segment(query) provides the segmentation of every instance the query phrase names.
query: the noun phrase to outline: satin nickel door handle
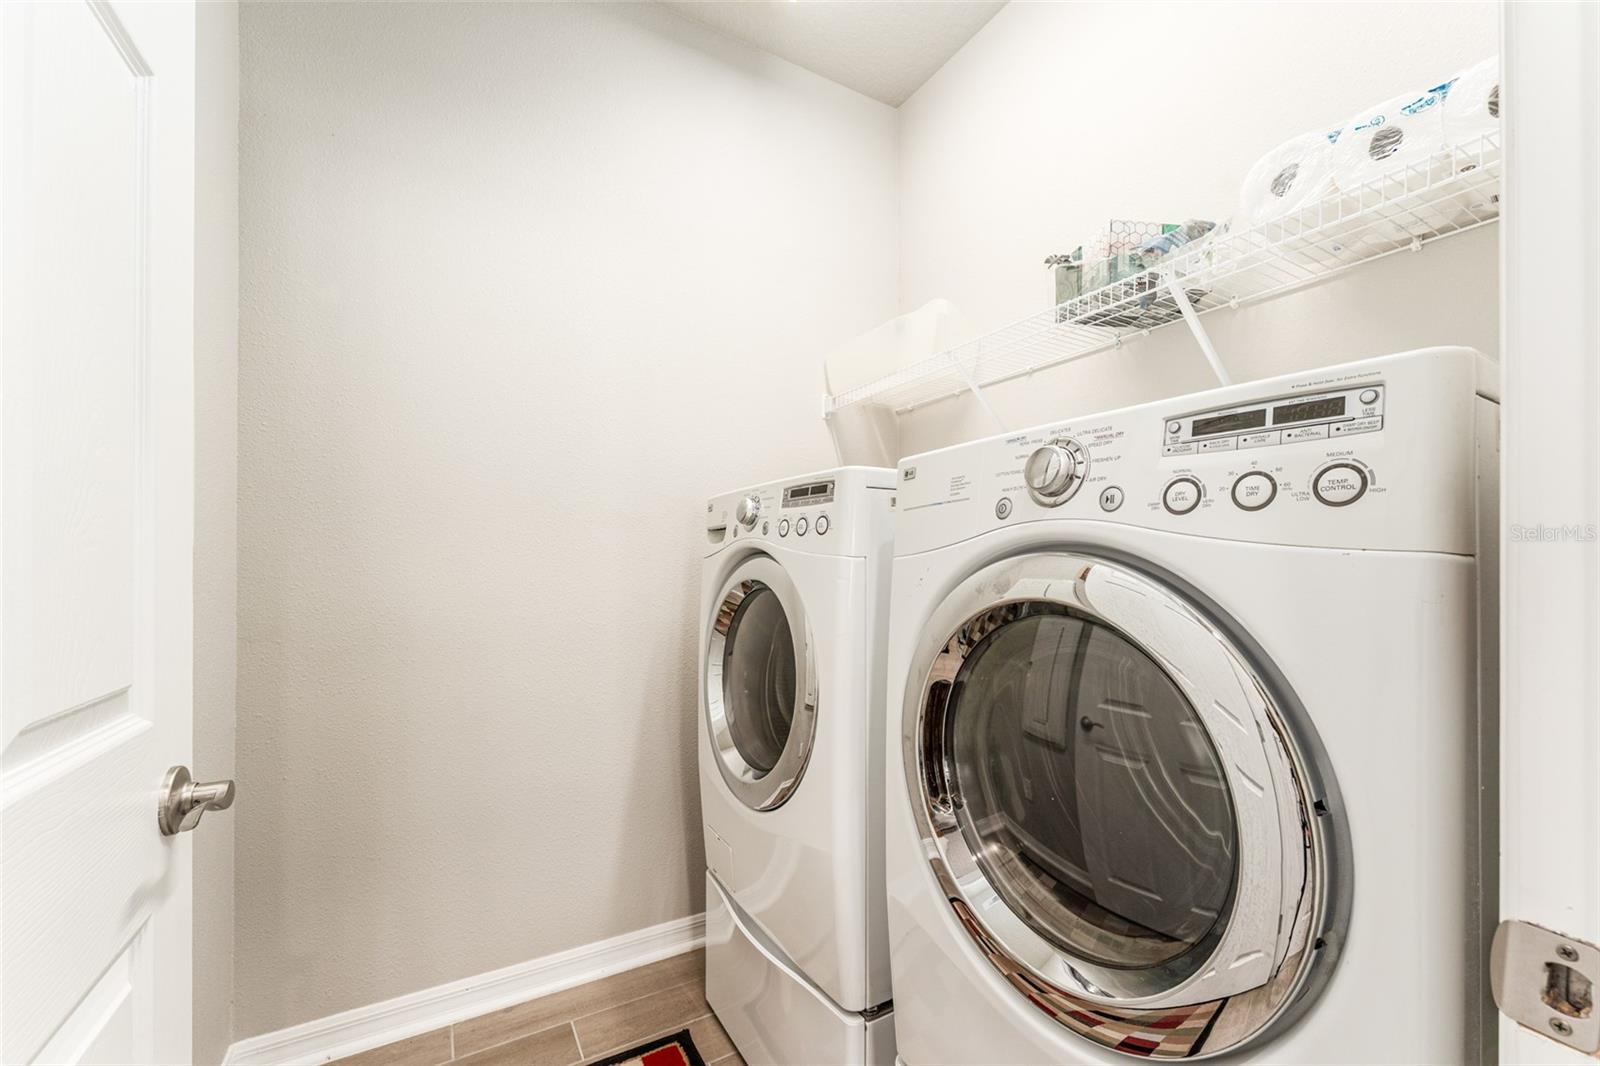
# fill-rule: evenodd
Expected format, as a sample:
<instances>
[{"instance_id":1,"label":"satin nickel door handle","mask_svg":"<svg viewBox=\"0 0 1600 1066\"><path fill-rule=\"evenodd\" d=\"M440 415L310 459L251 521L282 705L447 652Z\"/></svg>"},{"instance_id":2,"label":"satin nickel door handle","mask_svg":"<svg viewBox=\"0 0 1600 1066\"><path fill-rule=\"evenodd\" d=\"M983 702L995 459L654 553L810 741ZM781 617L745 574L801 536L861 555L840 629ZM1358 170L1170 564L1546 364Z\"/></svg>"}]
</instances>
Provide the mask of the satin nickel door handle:
<instances>
[{"instance_id":1,"label":"satin nickel door handle","mask_svg":"<svg viewBox=\"0 0 1600 1066\"><path fill-rule=\"evenodd\" d=\"M186 766L171 767L166 776L158 803L158 824L163 835L174 835L194 829L207 810L225 810L232 805L235 793L234 780L211 782L195 782Z\"/></svg>"}]
</instances>

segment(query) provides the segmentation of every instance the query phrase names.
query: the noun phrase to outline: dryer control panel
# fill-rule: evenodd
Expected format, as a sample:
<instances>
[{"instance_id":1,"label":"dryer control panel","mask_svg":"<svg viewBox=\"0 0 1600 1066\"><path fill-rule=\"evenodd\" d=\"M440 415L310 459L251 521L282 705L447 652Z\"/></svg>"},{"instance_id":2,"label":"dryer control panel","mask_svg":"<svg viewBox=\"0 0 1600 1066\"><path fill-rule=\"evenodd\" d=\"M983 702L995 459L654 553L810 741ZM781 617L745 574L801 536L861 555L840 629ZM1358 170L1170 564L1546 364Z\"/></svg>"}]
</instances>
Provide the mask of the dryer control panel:
<instances>
[{"instance_id":1,"label":"dryer control panel","mask_svg":"<svg viewBox=\"0 0 1600 1066\"><path fill-rule=\"evenodd\" d=\"M1385 384L1380 382L1308 395L1295 393L1163 417L1161 454L1166 457L1225 451L1239 451L1312 441L1325 441L1380 431L1383 427Z\"/></svg>"},{"instance_id":2,"label":"dryer control panel","mask_svg":"<svg viewBox=\"0 0 1600 1066\"><path fill-rule=\"evenodd\" d=\"M1260 381L1096 415L1066 418L1040 427L906 458L899 466L895 551L898 556L929 550L998 528L1051 520L1111 522L1185 534L1280 545L1475 553L1476 474L1481 463L1494 462L1492 433L1498 373L1494 364L1467 348L1435 348Z\"/></svg>"}]
</instances>

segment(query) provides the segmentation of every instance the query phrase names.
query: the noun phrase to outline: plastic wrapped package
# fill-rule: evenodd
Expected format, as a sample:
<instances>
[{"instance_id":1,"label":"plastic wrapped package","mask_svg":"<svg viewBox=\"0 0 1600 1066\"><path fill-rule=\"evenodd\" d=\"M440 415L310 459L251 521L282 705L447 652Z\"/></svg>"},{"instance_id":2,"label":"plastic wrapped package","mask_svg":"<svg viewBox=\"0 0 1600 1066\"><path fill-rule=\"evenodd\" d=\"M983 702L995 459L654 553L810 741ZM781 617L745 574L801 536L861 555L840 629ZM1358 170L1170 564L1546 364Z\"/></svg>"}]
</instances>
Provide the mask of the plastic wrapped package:
<instances>
[{"instance_id":1,"label":"plastic wrapped package","mask_svg":"<svg viewBox=\"0 0 1600 1066\"><path fill-rule=\"evenodd\" d=\"M1256 225L1283 217L1318 201L1332 192L1333 148L1341 130L1308 132L1283 143L1263 155L1248 172L1242 187L1238 223L1245 226Z\"/></svg>"},{"instance_id":2,"label":"plastic wrapped package","mask_svg":"<svg viewBox=\"0 0 1600 1066\"><path fill-rule=\"evenodd\" d=\"M1442 123L1446 140L1451 150L1454 173L1461 175L1475 169L1496 156L1499 142L1483 139L1500 131L1500 72L1498 56L1491 56L1453 77L1442 111ZM1452 225L1465 227L1499 215L1499 193L1489 190L1465 191L1441 206Z\"/></svg>"},{"instance_id":3,"label":"plastic wrapped package","mask_svg":"<svg viewBox=\"0 0 1600 1066\"><path fill-rule=\"evenodd\" d=\"M1442 108L1442 123L1447 142L1453 145L1467 144L1486 134L1497 132L1500 127L1500 73L1498 56L1491 56L1460 73L1453 81Z\"/></svg>"},{"instance_id":4,"label":"plastic wrapped package","mask_svg":"<svg viewBox=\"0 0 1600 1066\"><path fill-rule=\"evenodd\" d=\"M1451 87L1448 82L1419 93L1408 93L1361 112L1345 124L1333 148L1333 179L1341 192L1352 193L1409 165L1424 163L1441 153L1446 143L1443 119L1444 103Z\"/></svg>"},{"instance_id":5,"label":"plastic wrapped package","mask_svg":"<svg viewBox=\"0 0 1600 1066\"><path fill-rule=\"evenodd\" d=\"M1136 251L1145 268L1151 267L1174 251L1202 238L1215 229L1215 223L1209 220L1190 219L1179 225L1165 226L1161 234L1149 238L1139 245Z\"/></svg>"}]
</instances>

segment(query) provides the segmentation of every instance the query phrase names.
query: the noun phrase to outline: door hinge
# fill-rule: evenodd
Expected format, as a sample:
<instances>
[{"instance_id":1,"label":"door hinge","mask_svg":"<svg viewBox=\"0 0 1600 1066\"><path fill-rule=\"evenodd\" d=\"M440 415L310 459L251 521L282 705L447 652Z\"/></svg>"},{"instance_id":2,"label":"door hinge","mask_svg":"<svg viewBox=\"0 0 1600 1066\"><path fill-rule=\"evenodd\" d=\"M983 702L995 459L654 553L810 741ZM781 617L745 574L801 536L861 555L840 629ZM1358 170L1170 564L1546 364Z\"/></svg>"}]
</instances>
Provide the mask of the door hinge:
<instances>
[{"instance_id":1,"label":"door hinge","mask_svg":"<svg viewBox=\"0 0 1600 1066\"><path fill-rule=\"evenodd\" d=\"M1590 1056L1600 1051L1600 1017L1594 1002L1596 986L1600 984L1600 946L1523 921L1507 919L1498 926L1491 946L1490 975L1493 999L1501 1012L1522 1026Z\"/></svg>"}]
</instances>

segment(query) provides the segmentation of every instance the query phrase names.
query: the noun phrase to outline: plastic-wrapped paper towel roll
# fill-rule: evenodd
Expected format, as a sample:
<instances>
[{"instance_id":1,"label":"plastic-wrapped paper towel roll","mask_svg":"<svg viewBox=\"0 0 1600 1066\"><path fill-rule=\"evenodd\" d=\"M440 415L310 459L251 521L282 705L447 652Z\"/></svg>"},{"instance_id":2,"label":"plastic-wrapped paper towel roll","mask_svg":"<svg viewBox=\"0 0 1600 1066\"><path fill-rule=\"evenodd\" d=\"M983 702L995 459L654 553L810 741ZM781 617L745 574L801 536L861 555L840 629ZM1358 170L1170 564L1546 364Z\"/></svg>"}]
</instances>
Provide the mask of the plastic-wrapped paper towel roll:
<instances>
[{"instance_id":1,"label":"plastic-wrapped paper towel roll","mask_svg":"<svg viewBox=\"0 0 1600 1066\"><path fill-rule=\"evenodd\" d=\"M1269 151L1254 164L1246 176L1241 192L1239 221L1246 225L1254 225L1280 218L1320 199L1332 191L1332 140L1338 137L1338 132L1313 131L1297 136Z\"/></svg>"},{"instance_id":2,"label":"plastic-wrapped paper towel roll","mask_svg":"<svg viewBox=\"0 0 1600 1066\"><path fill-rule=\"evenodd\" d=\"M1500 127L1500 77L1498 56L1491 56L1459 74L1452 82L1442 109L1442 125L1447 142L1453 145L1468 144L1485 134L1498 131Z\"/></svg>"},{"instance_id":3,"label":"plastic-wrapped paper towel roll","mask_svg":"<svg viewBox=\"0 0 1600 1066\"><path fill-rule=\"evenodd\" d=\"M1411 165L1423 162L1441 151L1445 143L1442 110L1450 85L1445 83L1420 93L1409 93L1362 112L1346 123L1333 149L1333 177L1341 192L1355 192L1362 186Z\"/></svg>"},{"instance_id":4,"label":"plastic-wrapped paper towel roll","mask_svg":"<svg viewBox=\"0 0 1600 1066\"><path fill-rule=\"evenodd\" d=\"M1500 126L1500 73L1498 56L1492 56L1463 71L1452 80L1442 111L1442 124L1446 140L1452 151L1455 174L1464 174L1484 164L1493 154L1493 146L1482 139L1487 135L1498 133ZM1479 188L1453 197L1442 207L1452 225L1465 227L1499 215L1499 194L1488 188Z\"/></svg>"}]
</instances>

